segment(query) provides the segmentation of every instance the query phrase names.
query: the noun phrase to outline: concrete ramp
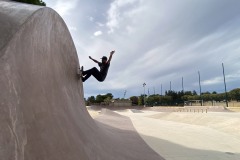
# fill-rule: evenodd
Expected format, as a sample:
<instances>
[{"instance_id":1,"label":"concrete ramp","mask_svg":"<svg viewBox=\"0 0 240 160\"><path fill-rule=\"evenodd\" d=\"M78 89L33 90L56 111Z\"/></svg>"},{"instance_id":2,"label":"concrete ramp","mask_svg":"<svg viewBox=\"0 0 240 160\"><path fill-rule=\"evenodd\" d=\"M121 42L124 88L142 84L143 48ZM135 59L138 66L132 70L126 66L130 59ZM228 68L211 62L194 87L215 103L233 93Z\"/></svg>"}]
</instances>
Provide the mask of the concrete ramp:
<instances>
[{"instance_id":1,"label":"concrete ramp","mask_svg":"<svg viewBox=\"0 0 240 160\"><path fill-rule=\"evenodd\" d=\"M75 47L70 34L62 18L53 10L49 8L17 3L4 0L0 0L0 97L0 159L9 160L121 160L140 159L153 160L162 158L146 145L144 141L140 139L131 140L131 134L123 136L117 132L111 132L114 128L105 124L104 127L90 117L86 109L83 98L83 89L82 82L77 78L76 74L79 63ZM119 128L118 132L126 132ZM132 145L137 141L137 145ZM131 133L136 134L132 130Z\"/></svg>"}]
</instances>

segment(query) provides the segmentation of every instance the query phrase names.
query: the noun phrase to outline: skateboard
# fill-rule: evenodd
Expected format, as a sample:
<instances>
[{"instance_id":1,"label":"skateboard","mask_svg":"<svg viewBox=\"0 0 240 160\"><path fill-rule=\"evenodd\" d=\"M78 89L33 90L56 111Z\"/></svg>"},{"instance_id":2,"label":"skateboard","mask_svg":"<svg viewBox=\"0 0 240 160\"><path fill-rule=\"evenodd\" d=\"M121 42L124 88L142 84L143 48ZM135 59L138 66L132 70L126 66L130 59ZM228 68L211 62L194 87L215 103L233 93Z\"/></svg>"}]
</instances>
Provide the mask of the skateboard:
<instances>
[{"instance_id":1,"label":"skateboard","mask_svg":"<svg viewBox=\"0 0 240 160\"><path fill-rule=\"evenodd\" d=\"M77 76L79 79L82 78L83 66L81 67L82 68L78 67L77 72Z\"/></svg>"}]
</instances>

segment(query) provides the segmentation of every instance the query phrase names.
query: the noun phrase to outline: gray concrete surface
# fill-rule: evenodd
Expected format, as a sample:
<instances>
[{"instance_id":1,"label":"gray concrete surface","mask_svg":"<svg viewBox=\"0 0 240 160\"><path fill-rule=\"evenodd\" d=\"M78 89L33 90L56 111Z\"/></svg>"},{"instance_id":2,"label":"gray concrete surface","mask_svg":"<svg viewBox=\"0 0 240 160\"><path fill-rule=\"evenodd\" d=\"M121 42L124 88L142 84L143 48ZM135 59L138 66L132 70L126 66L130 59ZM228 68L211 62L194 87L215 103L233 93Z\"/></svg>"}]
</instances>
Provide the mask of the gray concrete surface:
<instances>
[{"instance_id":1,"label":"gray concrete surface","mask_svg":"<svg viewBox=\"0 0 240 160\"><path fill-rule=\"evenodd\" d=\"M75 47L70 34L63 20L56 12L49 8L17 3L4 0L0 0L0 91L0 159L5 160L111 160L154 160L159 160L164 159L155 152L139 137L131 126L129 121L126 120L128 127L131 131L121 128L122 123L115 123L114 127L104 123L94 121L87 112L83 98L83 88L81 80L78 80L76 74L79 63ZM109 120L107 115L105 120Z\"/></svg>"},{"instance_id":2,"label":"gray concrete surface","mask_svg":"<svg viewBox=\"0 0 240 160\"><path fill-rule=\"evenodd\" d=\"M146 143L167 160L240 160L240 127L239 123L240 119L240 114L232 112L210 112L206 114L198 113L163 112L161 113L153 111L145 111L138 112L130 110L124 112L115 111L121 115L128 116L132 121L134 126Z\"/></svg>"}]
</instances>

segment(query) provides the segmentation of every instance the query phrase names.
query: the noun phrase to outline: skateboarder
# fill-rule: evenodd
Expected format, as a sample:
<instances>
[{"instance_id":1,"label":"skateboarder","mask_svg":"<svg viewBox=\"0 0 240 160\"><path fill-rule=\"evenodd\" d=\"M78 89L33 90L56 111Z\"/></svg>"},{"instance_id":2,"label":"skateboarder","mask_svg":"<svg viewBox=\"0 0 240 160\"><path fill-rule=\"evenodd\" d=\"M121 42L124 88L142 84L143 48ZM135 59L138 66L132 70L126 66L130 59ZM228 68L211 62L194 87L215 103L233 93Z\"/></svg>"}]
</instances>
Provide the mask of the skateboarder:
<instances>
[{"instance_id":1,"label":"skateboarder","mask_svg":"<svg viewBox=\"0 0 240 160\"><path fill-rule=\"evenodd\" d=\"M83 65L81 68L81 73L82 73L81 77L83 82L85 82L92 74L99 82L103 82L105 79L107 75L110 64L112 57L112 56L115 52L116 51L112 51L111 50L110 55L108 60L106 56L101 57L102 61L103 62L100 62L94 59L90 56L88 57L96 63L98 63L99 67L100 67L100 71L95 67L94 67L91 69L84 71L83 69Z\"/></svg>"}]
</instances>

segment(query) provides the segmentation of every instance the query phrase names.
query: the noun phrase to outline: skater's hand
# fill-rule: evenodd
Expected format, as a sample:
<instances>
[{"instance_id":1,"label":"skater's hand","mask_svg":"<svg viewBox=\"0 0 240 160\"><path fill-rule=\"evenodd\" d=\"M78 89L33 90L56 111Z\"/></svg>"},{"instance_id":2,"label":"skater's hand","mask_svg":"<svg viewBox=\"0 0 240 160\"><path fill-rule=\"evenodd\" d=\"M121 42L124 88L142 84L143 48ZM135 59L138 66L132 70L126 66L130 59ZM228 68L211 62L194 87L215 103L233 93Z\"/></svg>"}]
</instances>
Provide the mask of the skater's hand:
<instances>
[{"instance_id":1,"label":"skater's hand","mask_svg":"<svg viewBox=\"0 0 240 160\"><path fill-rule=\"evenodd\" d=\"M93 59L91 58L93 57L89 56L90 59Z\"/></svg>"},{"instance_id":2,"label":"skater's hand","mask_svg":"<svg viewBox=\"0 0 240 160\"><path fill-rule=\"evenodd\" d=\"M110 55L108 60L107 62L109 65L112 58L112 56L115 52L115 50L114 50L110 52Z\"/></svg>"},{"instance_id":3,"label":"skater's hand","mask_svg":"<svg viewBox=\"0 0 240 160\"><path fill-rule=\"evenodd\" d=\"M114 51L111 51L110 53L112 56L115 52L115 49Z\"/></svg>"}]
</instances>

